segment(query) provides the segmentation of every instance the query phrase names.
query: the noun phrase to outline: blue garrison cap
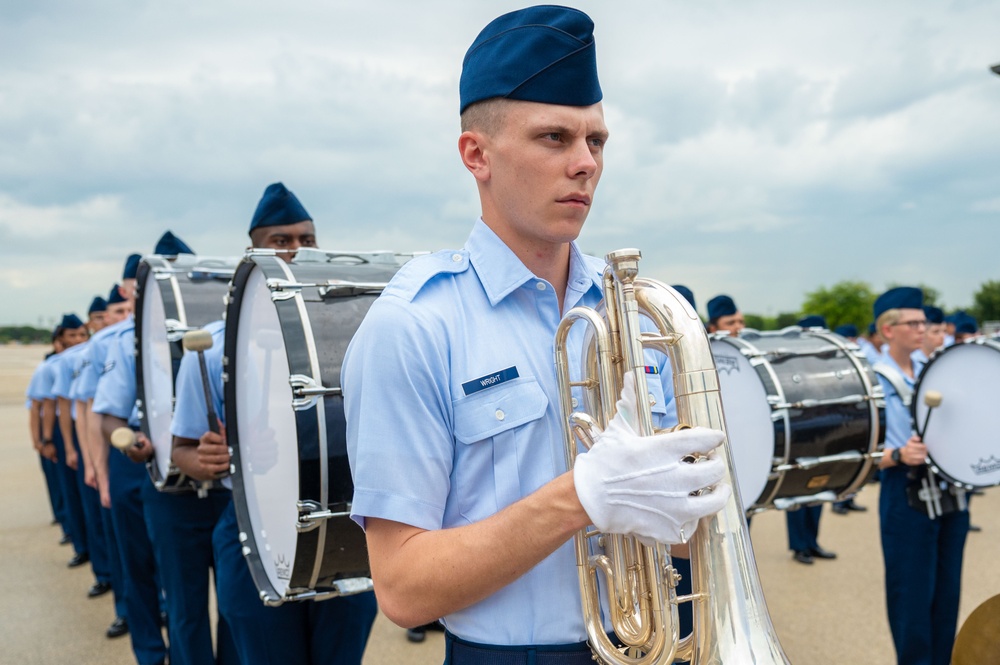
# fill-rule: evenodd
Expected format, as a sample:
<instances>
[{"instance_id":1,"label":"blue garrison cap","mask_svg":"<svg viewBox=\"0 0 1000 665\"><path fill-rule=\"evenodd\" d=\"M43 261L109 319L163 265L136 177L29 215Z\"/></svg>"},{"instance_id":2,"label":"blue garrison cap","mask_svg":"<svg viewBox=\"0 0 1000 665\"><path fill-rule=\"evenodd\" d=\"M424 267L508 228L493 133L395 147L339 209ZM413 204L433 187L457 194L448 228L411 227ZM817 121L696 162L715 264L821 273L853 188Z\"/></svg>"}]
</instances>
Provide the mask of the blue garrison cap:
<instances>
[{"instance_id":1,"label":"blue garrison cap","mask_svg":"<svg viewBox=\"0 0 1000 665\"><path fill-rule=\"evenodd\" d=\"M133 253L128 256L125 263L122 276L122 279L134 279L136 278L138 266L141 261L141 255Z\"/></svg>"},{"instance_id":2,"label":"blue garrison cap","mask_svg":"<svg viewBox=\"0 0 1000 665\"><path fill-rule=\"evenodd\" d=\"M194 254L195 252L179 238L169 231L166 231L158 241L154 249L154 254L164 256L175 256L181 254Z\"/></svg>"},{"instance_id":3,"label":"blue garrison cap","mask_svg":"<svg viewBox=\"0 0 1000 665\"><path fill-rule=\"evenodd\" d=\"M857 326L853 324L846 324L835 327L834 332L837 334L849 338L858 337L859 333Z\"/></svg>"},{"instance_id":4,"label":"blue garrison cap","mask_svg":"<svg viewBox=\"0 0 1000 665\"><path fill-rule=\"evenodd\" d=\"M932 306L924 306L923 308L928 324L940 324L944 322L944 315L942 309Z\"/></svg>"},{"instance_id":5,"label":"blue garrison cap","mask_svg":"<svg viewBox=\"0 0 1000 665\"><path fill-rule=\"evenodd\" d=\"M311 217L297 197L280 182L268 186L258 204L253 216L249 230L251 232L257 228L264 227L290 225L305 221L313 221Z\"/></svg>"},{"instance_id":6,"label":"blue garrison cap","mask_svg":"<svg viewBox=\"0 0 1000 665\"><path fill-rule=\"evenodd\" d=\"M107 303L105 299L97 295L92 301L88 310L88 315L93 313L106 311Z\"/></svg>"},{"instance_id":7,"label":"blue garrison cap","mask_svg":"<svg viewBox=\"0 0 1000 665\"><path fill-rule=\"evenodd\" d=\"M65 314L62 319L58 327L61 330L76 329L84 326L84 324L80 318L74 314Z\"/></svg>"},{"instance_id":8,"label":"blue garrison cap","mask_svg":"<svg viewBox=\"0 0 1000 665\"><path fill-rule=\"evenodd\" d=\"M798 321L798 325L803 328L828 328L825 317L818 315L807 315Z\"/></svg>"},{"instance_id":9,"label":"blue garrison cap","mask_svg":"<svg viewBox=\"0 0 1000 665\"><path fill-rule=\"evenodd\" d=\"M121 295L119 285L115 284L110 291L107 301L107 305L112 305L123 302L127 302L127 299Z\"/></svg>"},{"instance_id":10,"label":"blue garrison cap","mask_svg":"<svg viewBox=\"0 0 1000 665\"><path fill-rule=\"evenodd\" d=\"M708 317L711 322L721 317L733 315L737 312L737 308L732 298L727 295L718 295L710 300L707 305Z\"/></svg>"},{"instance_id":11,"label":"blue garrison cap","mask_svg":"<svg viewBox=\"0 0 1000 665\"><path fill-rule=\"evenodd\" d=\"M561 6L541 5L514 11L496 18L483 29L466 53L460 80L460 113L474 103L498 97L519 100L573 106L589 106L602 100L603 95L598 79L593 21L582 11Z\"/></svg>"},{"instance_id":12,"label":"blue garrison cap","mask_svg":"<svg viewBox=\"0 0 1000 665\"><path fill-rule=\"evenodd\" d=\"M957 317L955 324L955 330L956 334L974 334L978 332L978 323L974 316L963 313Z\"/></svg>"},{"instance_id":13,"label":"blue garrison cap","mask_svg":"<svg viewBox=\"0 0 1000 665\"><path fill-rule=\"evenodd\" d=\"M962 317L966 315L966 312L963 310L958 310L947 316L943 318L945 323L957 324Z\"/></svg>"},{"instance_id":14,"label":"blue garrison cap","mask_svg":"<svg viewBox=\"0 0 1000 665\"><path fill-rule=\"evenodd\" d=\"M874 316L876 320L886 311L892 309L923 309L923 293L921 289L913 287L897 287L887 291L878 297L875 302L873 308Z\"/></svg>"},{"instance_id":15,"label":"blue garrison cap","mask_svg":"<svg viewBox=\"0 0 1000 665\"><path fill-rule=\"evenodd\" d=\"M687 287L683 285L677 284L672 286L673 290L674 289L684 297L694 309L697 309L694 295L692 291Z\"/></svg>"}]
</instances>

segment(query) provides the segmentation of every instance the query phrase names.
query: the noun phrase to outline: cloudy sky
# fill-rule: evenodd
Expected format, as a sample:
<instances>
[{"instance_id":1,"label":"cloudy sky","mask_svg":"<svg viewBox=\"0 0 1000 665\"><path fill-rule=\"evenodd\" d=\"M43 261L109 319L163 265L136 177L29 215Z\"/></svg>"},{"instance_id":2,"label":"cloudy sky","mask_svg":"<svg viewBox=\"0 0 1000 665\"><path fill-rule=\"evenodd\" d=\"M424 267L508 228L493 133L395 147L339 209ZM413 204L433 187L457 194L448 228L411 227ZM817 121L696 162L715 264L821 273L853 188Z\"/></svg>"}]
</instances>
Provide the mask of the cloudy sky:
<instances>
[{"instance_id":1,"label":"cloudy sky","mask_svg":"<svg viewBox=\"0 0 1000 665\"><path fill-rule=\"evenodd\" d=\"M151 251L159 233L170 228L201 254L234 255L243 251L250 216L265 185L280 179L296 192L318 223L321 246L329 248L427 250L461 246L479 210L473 182L458 159L458 80L464 51L487 21L524 3L477 0L322 0L89 0L0 1L0 324L52 322L61 312L84 310L92 295L108 291L129 251ZM799 309L804 292L845 279L863 279L879 289L889 283L923 282L939 289L946 306L968 305L980 283L1000 276L1000 79L988 67L1000 61L1000 4L994 1L866 2L595 0L576 3L594 18L607 122L611 130L604 176L581 243L592 254L630 245L643 249L645 274L692 287L701 305L718 292L731 293L745 311L768 314Z\"/></svg>"}]
</instances>

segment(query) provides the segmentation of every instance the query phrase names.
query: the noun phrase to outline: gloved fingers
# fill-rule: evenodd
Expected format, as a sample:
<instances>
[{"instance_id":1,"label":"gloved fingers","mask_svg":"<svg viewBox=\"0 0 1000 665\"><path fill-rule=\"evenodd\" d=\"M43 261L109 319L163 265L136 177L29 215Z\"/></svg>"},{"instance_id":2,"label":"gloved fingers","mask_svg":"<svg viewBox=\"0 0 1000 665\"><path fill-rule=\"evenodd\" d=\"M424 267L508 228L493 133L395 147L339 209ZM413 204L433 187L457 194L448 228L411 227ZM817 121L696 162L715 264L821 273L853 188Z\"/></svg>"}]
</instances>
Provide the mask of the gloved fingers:
<instances>
[{"instance_id":1,"label":"gloved fingers","mask_svg":"<svg viewBox=\"0 0 1000 665\"><path fill-rule=\"evenodd\" d=\"M688 429L657 434L642 439L652 445L659 446L680 458L689 454L698 454L705 455L716 449L725 439L725 433L720 430L716 430L703 427L695 427Z\"/></svg>"},{"instance_id":2,"label":"gloved fingers","mask_svg":"<svg viewBox=\"0 0 1000 665\"><path fill-rule=\"evenodd\" d=\"M703 489L720 483L725 476L726 466L724 460L716 458L717 459L705 459L695 463L681 463L669 471L675 475L677 488L691 492Z\"/></svg>"},{"instance_id":3,"label":"gloved fingers","mask_svg":"<svg viewBox=\"0 0 1000 665\"><path fill-rule=\"evenodd\" d=\"M609 425L609 429L617 426L621 427L630 434L634 434L636 426L637 408L634 373L631 370L623 375L623 387L619 399L616 403L616 414Z\"/></svg>"},{"instance_id":4,"label":"gloved fingers","mask_svg":"<svg viewBox=\"0 0 1000 665\"><path fill-rule=\"evenodd\" d=\"M691 501L689 505L691 510L696 512L698 519L704 517L713 515L723 509L727 502L730 498L732 493L731 487L727 484L720 484L711 491L697 496L690 497Z\"/></svg>"}]
</instances>

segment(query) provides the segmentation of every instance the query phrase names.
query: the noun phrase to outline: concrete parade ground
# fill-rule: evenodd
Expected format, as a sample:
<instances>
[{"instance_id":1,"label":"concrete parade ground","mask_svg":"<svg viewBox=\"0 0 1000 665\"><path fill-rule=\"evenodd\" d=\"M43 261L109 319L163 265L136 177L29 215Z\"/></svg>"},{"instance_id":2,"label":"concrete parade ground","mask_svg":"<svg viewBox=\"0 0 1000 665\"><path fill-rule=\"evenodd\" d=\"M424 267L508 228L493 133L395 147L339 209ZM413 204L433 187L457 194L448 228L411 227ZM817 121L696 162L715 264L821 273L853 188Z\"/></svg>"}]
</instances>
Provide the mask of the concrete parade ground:
<instances>
[{"instance_id":1,"label":"concrete parade ground","mask_svg":"<svg viewBox=\"0 0 1000 665\"><path fill-rule=\"evenodd\" d=\"M0 346L0 487L0 588L3 592L0 627L0 663L31 665L56 663L122 665L134 662L128 637L108 640L103 633L114 618L111 594L88 600L85 592L94 581L89 566L67 569L72 548L58 545L60 531L50 524L52 516L38 459L29 442L24 394L31 373L46 351L41 346ZM825 508L820 529L821 545L839 554L835 561L817 560L812 566L795 563L788 550L784 515L773 511L755 516L752 531L755 554L771 617L790 662L796 665L892 664L895 660L886 616L877 508L879 485L865 487L856 501L870 510L840 516ZM960 623L982 602L1000 593L1000 489L991 489L973 502L971 519L983 531L969 534L965 552ZM431 631L423 644L409 644L405 632L380 615L375 625L364 660L366 665L415 665L443 662L443 634Z\"/></svg>"}]
</instances>

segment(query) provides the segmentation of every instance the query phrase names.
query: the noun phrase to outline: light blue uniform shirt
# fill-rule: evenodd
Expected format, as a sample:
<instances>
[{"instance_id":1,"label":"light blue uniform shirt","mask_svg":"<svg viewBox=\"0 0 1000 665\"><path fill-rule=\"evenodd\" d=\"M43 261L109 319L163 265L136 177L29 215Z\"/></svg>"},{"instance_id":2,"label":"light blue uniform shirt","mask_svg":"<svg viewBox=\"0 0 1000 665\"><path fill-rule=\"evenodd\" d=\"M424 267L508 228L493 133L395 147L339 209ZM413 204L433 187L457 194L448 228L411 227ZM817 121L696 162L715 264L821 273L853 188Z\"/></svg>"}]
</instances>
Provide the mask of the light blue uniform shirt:
<instances>
[{"instance_id":1,"label":"light blue uniform shirt","mask_svg":"<svg viewBox=\"0 0 1000 665\"><path fill-rule=\"evenodd\" d=\"M79 344L65 350L57 356L53 366L54 378L52 390L54 398L61 398L71 400L71 388L73 381L74 364L84 351L84 344ZM77 416L76 403L71 401L71 416L75 420Z\"/></svg>"},{"instance_id":2,"label":"light blue uniform shirt","mask_svg":"<svg viewBox=\"0 0 1000 665\"><path fill-rule=\"evenodd\" d=\"M868 340L864 338L858 337L856 342L870 364L873 365L879 361L881 354L879 350Z\"/></svg>"},{"instance_id":3,"label":"light blue uniform shirt","mask_svg":"<svg viewBox=\"0 0 1000 665\"><path fill-rule=\"evenodd\" d=\"M51 394L51 385L54 379L51 370L50 362L56 357L54 355L47 358L37 366L33 373L26 391L26 395L29 401L29 409L31 400L41 402Z\"/></svg>"},{"instance_id":4,"label":"light blue uniform shirt","mask_svg":"<svg viewBox=\"0 0 1000 665\"><path fill-rule=\"evenodd\" d=\"M196 352L185 352L182 358L175 383L175 394L176 398L171 428L171 432L174 436L197 440L209 430L207 409L198 356ZM225 422L223 382L223 364L225 329L225 321L217 321L204 326L204 330L208 331L212 334L213 346L204 353L213 407L220 421ZM227 488L232 489L231 477L222 478L222 484Z\"/></svg>"},{"instance_id":5,"label":"light blue uniform shirt","mask_svg":"<svg viewBox=\"0 0 1000 665\"><path fill-rule=\"evenodd\" d=\"M882 385L886 399L886 427L885 446L887 450L903 447L913 433L912 422L909 407L904 406L902 399L894 387L889 381L879 374L878 378ZM913 390L916 382L904 373L897 363L889 354L886 353L879 358L879 362L885 363L897 371L907 385ZM914 361L913 368L915 377L918 377L923 368L923 364Z\"/></svg>"},{"instance_id":6,"label":"light blue uniform shirt","mask_svg":"<svg viewBox=\"0 0 1000 665\"><path fill-rule=\"evenodd\" d=\"M917 349L911 353L911 360L915 365L918 363L924 366L929 360L928 356L924 353L922 349Z\"/></svg>"},{"instance_id":7,"label":"light blue uniform shirt","mask_svg":"<svg viewBox=\"0 0 1000 665\"><path fill-rule=\"evenodd\" d=\"M72 378L69 393L69 398L75 401L84 401L89 398L82 396L81 392L82 384L82 376L84 372L84 368L89 365L89 350L90 340L79 345L81 351L73 357L72 366Z\"/></svg>"},{"instance_id":8,"label":"light blue uniform shirt","mask_svg":"<svg viewBox=\"0 0 1000 665\"><path fill-rule=\"evenodd\" d=\"M365 517L383 518L430 530L462 526L480 521L535 491L567 470L552 342L562 315L552 285L534 276L484 222L478 220L463 251L445 251L412 260L400 270L370 310L346 353L342 374L349 454L355 487L352 515L363 527ZM443 618L448 629L463 639L492 644L555 644L586 640L572 539L521 578L482 601ZM574 243L563 308L598 305L604 262L582 254ZM670 370L663 355L650 353L647 363L661 369L660 381L649 381L657 427L675 417ZM569 353L574 362L579 358L583 327L577 325Z\"/></svg>"},{"instance_id":9,"label":"light blue uniform shirt","mask_svg":"<svg viewBox=\"0 0 1000 665\"><path fill-rule=\"evenodd\" d=\"M98 382L105 369L109 349L117 333L123 328L134 325L134 319L131 315L125 319L103 329L94 334L90 339L87 344L85 357L81 366L81 373L75 388L77 395L76 399L85 400L93 399L96 393Z\"/></svg>"},{"instance_id":10,"label":"light blue uniform shirt","mask_svg":"<svg viewBox=\"0 0 1000 665\"><path fill-rule=\"evenodd\" d=\"M136 402L135 346L134 319L129 319L127 324L117 329L112 335L103 372L99 379L93 405L93 412L114 416L128 421L129 426L138 428L139 424Z\"/></svg>"}]
</instances>

